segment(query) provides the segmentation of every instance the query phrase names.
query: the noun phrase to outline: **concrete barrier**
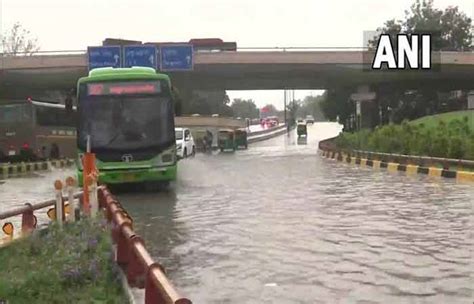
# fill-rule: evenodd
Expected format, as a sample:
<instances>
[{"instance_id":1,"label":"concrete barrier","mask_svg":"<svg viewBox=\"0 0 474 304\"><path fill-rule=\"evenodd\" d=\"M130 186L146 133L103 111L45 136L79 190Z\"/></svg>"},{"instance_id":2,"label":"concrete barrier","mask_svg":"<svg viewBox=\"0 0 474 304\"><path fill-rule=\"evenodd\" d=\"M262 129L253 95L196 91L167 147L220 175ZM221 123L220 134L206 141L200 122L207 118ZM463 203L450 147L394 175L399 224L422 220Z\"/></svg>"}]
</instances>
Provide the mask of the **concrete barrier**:
<instances>
[{"instance_id":1,"label":"concrete barrier","mask_svg":"<svg viewBox=\"0 0 474 304\"><path fill-rule=\"evenodd\" d=\"M419 174L424 174L433 177L453 178L460 182L474 182L474 171L466 171L457 169L449 168L450 162L448 161L453 161L452 165L465 164L466 167L471 164L471 161L465 160L459 160L439 159L427 157L370 152L364 151L350 150L344 151L337 148L334 142L335 138L330 138L319 143L319 149L324 157L365 167L371 167L375 169L383 168L391 172L404 172L408 175ZM444 168L435 167L436 164L441 164ZM434 161L434 159L439 161Z\"/></svg>"},{"instance_id":2,"label":"concrete barrier","mask_svg":"<svg viewBox=\"0 0 474 304\"><path fill-rule=\"evenodd\" d=\"M247 141L249 144L269 139L286 133L287 132L286 125L282 125L271 129L250 133L248 136Z\"/></svg>"},{"instance_id":3,"label":"concrete barrier","mask_svg":"<svg viewBox=\"0 0 474 304\"><path fill-rule=\"evenodd\" d=\"M244 128L247 126L245 120L238 120L233 118L225 117L220 117L198 116L179 116L175 118L175 127L184 127L191 128L195 127L218 128L230 128L235 129L240 128Z\"/></svg>"},{"instance_id":4,"label":"concrete barrier","mask_svg":"<svg viewBox=\"0 0 474 304\"><path fill-rule=\"evenodd\" d=\"M61 159L59 160L50 160L46 161L23 163L25 162L19 163L8 163L0 164L0 178L6 179L7 178L22 176L32 172L39 171L44 171L49 170L54 167L57 168L61 168L70 166L74 164L74 160L70 159Z\"/></svg>"}]
</instances>

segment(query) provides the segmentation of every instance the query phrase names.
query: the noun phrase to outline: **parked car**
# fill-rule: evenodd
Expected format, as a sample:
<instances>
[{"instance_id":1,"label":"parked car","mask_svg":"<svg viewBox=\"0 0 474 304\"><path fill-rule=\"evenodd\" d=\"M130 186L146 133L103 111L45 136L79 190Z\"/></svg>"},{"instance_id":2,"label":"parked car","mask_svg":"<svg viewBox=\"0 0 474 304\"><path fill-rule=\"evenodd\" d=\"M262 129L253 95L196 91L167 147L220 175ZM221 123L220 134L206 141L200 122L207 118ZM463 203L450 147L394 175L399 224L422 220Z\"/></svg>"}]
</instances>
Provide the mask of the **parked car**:
<instances>
[{"instance_id":1,"label":"parked car","mask_svg":"<svg viewBox=\"0 0 474 304\"><path fill-rule=\"evenodd\" d=\"M195 144L194 139L189 129L187 128L175 128L175 133L177 153L177 157L180 158L186 158L189 156L194 156L196 152Z\"/></svg>"}]
</instances>

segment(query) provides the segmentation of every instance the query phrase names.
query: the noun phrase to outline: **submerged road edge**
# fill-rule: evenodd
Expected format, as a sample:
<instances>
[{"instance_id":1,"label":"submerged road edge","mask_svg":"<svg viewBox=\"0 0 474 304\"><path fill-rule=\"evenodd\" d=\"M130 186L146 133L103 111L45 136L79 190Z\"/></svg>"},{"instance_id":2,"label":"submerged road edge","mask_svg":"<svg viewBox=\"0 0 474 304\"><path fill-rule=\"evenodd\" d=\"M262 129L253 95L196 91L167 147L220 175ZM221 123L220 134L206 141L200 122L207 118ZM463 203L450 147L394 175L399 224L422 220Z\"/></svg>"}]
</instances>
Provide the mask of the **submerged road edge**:
<instances>
[{"instance_id":1,"label":"submerged road edge","mask_svg":"<svg viewBox=\"0 0 474 304\"><path fill-rule=\"evenodd\" d=\"M387 162L380 160L375 160L358 157L355 157L345 153L326 148L319 146L320 155L324 157L342 162L368 167L372 167L374 169L386 168L390 172L406 172L407 175L419 174L423 174L434 177L454 178L458 182L463 182L474 183L474 172L466 171L450 170L434 167L425 167L417 165L407 164L402 164L394 162Z\"/></svg>"}]
</instances>

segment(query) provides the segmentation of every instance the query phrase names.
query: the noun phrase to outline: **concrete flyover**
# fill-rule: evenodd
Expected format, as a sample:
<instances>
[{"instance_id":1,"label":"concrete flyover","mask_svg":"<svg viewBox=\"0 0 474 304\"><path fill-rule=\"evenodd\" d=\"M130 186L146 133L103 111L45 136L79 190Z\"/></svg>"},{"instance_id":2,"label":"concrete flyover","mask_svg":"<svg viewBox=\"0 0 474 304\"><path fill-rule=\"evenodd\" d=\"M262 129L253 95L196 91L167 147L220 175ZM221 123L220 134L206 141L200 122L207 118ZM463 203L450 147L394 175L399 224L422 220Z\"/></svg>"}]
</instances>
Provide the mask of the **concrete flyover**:
<instances>
[{"instance_id":1,"label":"concrete flyover","mask_svg":"<svg viewBox=\"0 0 474 304\"><path fill-rule=\"evenodd\" d=\"M417 86L423 83L435 83L441 87L448 89L472 88L472 80L474 76L474 52L449 52L433 53L433 62L437 68L430 71L385 71L387 70L371 71L367 69L371 63L373 52L340 50L334 51L308 50L274 51L249 51L196 52L194 71L169 73L178 88L193 89L226 89L239 90L262 89L323 89L338 85L354 86L392 82L407 82ZM33 93L48 90L70 89L74 87L78 78L87 74L87 57L84 50L74 54L43 54L30 56L0 57L0 89L3 95L10 98L19 91Z\"/></svg>"}]
</instances>

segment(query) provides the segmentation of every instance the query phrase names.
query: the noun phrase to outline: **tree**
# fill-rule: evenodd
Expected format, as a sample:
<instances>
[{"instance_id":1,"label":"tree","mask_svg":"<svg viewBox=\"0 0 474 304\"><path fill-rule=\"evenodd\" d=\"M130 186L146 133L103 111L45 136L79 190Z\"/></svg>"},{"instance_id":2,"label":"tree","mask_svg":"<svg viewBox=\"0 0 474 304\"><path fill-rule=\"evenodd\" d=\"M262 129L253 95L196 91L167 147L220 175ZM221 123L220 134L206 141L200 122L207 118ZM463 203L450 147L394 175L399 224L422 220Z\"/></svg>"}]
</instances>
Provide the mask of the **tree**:
<instances>
[{"instance_id":1,"label":"tree","mask_svg":"<svg viewBox=\"0 0 474 304\"><path fill-rule=\"evenodd\" d=\"M458 7L447 7L444 11L437 9L433 6L433 0L416 0L412 5L409 10L405 11L405 21L391 19L385 22L383 27L377 29L378 33L389 34L396 50L396 35L400 33L413 34L431 34L432 48L435 51L439 50L454 51L466 51L472 49L472 20L464 13L459 11ZM375 37L369 43L369 48L373 49L376 48L379 37Z\"/></svg>"},{"instance_id":2,"label":"tree","mask_svg":"<svg viewBox=\"0 0 474 304\"><path fill-rule=\"evenodd\" d=\"M27 55L31 55L39 50L38 41L37 39L30 36L30 31L23 28L20 23L16 22L13 26L10 31L7 32L2 39L2 43L3 53L14 56L23 53Z\"/></svg>"},{"instance_id":3,"label":"tree","mask_svg":"<svg viewBox=\"0 0 474 304\"><path fill-rule=\"evenodd\" d=\"M351 116L351 115L355 113L355 107L354 103L350 100L350 96L354 91L354 89L350 87L340 87L338 88L333 88L326 91L323 95L323 99L320 104L322 112L327 119L334 121L339 117L339 121L342 123L346 123Z\"/></svg>"},{"instance_id":4,"label":"tree","mask_svg":"<svg viewBox=\"0 0 474 304\"><path fill-rule=\"evenodd\" d=\"M324 118L324 114L321 109L321 103L324 99L324 95L319 95L317 96L307 96L300 102L300 106L296 114L300 117L304 117L308 115L312 115L315 119L317 121L323 121L325 117Z\"/></svg>"},{"instance_id":5,"label":"tree","mask_svg":"<svg viewBox=\"0 0 474 304\"><path fill-rule=\"evenodd\" d=\"M432 46L432 51L466 51L472 49L472 20L456 7L449 6L444 11L433 7L433 0L416 0L406 12L404 20L396 20L392 19L385 22L383 27L377 30L382 33L387 34L391 37L394 49L397 50L396 37L399 33L413 34L431 34ZM441 109L438 91L439 87L422 85L418 84L415 88L411 87L409 91L407 87L395 85L378 85L377 92L381 122L386 123L390 121L400 122L406 119L413 119L425 115L438 113ZM451 102L454 107L461 109L464 103L464 98ZM369 48L374 49L377 45L379 37L375 37L369 43ZM330 106L326 105L327 110L332 111Z\"/></svg>"},{"instance_id":6,"label":"tree","mask_svg":"<svg viewBox=\"0 0 474 304\"><path fill-rule=\"evenodd\" d=\"M181 116L182 112L182 105L183 101L180 94L178 89L174 86L171 89L171 93L174 106L175 115L177 116Z\"/></svg>"},{"instance_id":7,"label":"tree","mask_svg":"<svg viewBox=\"0 0 474 304\"><path fill-rule=\"evenodd\" d=\"M259 116L259 111L256 106L253 100L234 99L232 105L231 103L231 107L233 111L234 116L246 118L258 118Z\"/></svg>"},{"instance_id":8,"label":"tree","mask_svg":"<svg viewBox=\"0 0 474 304\"><path fill-rule=\"evenodd\" d=\"M226 116L232 116L232 111L231 106L227 105L229 102L229 98L224 90L204 91L194 90L190 98L186 100L185 106L182 112L186 114L201 114L205 115L218 114Z\"/></svg>"},{"instance_id":9,"label":"tree","mask_svg":"<svg viewBox=\"0 0 474 304\"><path fill-rule=\"evenodd\" d=\"M459 11L458 7L448 7L444 12L441 18L441 25L443 29L449 29L442 32L443 49L449 51L462 50L472 50L472 39L473 35L472 30L472 20L467 17L465 13Z\"/></svg>"}]
</instances>

